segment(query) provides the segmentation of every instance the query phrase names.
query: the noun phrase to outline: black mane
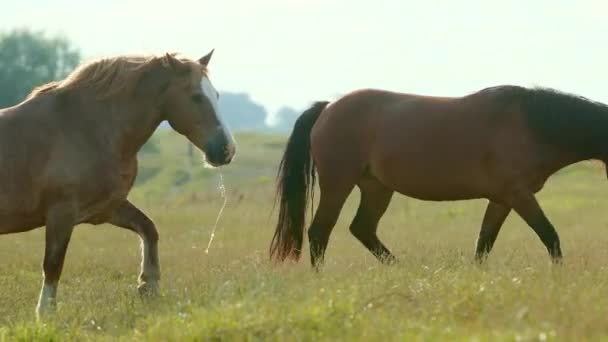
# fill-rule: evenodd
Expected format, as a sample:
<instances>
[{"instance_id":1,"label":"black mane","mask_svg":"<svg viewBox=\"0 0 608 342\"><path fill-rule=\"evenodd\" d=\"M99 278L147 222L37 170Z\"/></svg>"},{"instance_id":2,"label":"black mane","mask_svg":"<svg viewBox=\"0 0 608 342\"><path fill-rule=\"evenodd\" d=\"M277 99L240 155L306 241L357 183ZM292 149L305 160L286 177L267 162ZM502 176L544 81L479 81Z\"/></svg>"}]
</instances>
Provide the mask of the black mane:
<instances>
[{"instance_id":1,"label":"black mane","mask_svg":"<svg viewBox=\"0 0 608 342\"><path fill-rule=\"evenodd\" d=\"M509 99L517 99L527 116L530 126L540 137L546 143L559 146L569 150L583 159L605 159L608 155L608 105L585 98L581 96L570 94L547 88L527 88L506 86L501 93Z\"/></svg>"}]
</instances>

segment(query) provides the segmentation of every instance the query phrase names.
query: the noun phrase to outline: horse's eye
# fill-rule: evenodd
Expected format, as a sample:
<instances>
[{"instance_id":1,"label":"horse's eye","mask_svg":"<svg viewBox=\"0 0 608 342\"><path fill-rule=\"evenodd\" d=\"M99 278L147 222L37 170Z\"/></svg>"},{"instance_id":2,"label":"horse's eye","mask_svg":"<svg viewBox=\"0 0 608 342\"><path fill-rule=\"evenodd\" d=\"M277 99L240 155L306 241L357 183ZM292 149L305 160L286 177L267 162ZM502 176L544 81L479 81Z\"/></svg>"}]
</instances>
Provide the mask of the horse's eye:
<instances>
[{"instance_id":1,"label":"horse's eye","mask_svg":"<svg viewBox=\"0 0 608 342\"><path fill-rule=\"evenodd\" d=\"M203 99L202 94L195 94L191 96L191 100L194 102L199 103L201 103Z\"/></svg>"}]
</instances>

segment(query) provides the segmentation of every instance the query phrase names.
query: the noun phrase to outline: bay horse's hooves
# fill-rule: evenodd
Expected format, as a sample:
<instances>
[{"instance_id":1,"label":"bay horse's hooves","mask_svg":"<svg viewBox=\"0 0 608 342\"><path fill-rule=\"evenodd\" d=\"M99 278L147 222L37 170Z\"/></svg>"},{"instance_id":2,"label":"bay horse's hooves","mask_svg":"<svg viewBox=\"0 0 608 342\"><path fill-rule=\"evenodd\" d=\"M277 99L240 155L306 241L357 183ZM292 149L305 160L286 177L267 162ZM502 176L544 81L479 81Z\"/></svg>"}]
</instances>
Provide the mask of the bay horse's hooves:
<instances>
[{"instance_id":1,"label":"bay horse's hooves","mask_svg":"<svg viewBox=\"0 0 608 342\"><path fill-rule=\"evenodd\" d=\"M380 258L380 262L385 265L388 266L393 266L399 263L399 260L395 257L393 255L389 255L382 258Z\"/></svg>"},{"instance_id":2,"label":"bay horse's hooves","mask_svg":"<svg viewBox=\"0 0 608 342\"><path fill-rule=\"evenodd\" d=\"M487 254L484 254L480 255L475 255L474 259L474 263L478 265L482 265L485 264L488 258L488 256Z\"/></svg>"},{"instance_id":3,"label":"bay horse's hooves","mask_svg":"<svg viewBox=\"0 0 608 342\"><path fill-rule=\"evenodd\" d=\"M56 312L56 305L53 303L42 307L40 306L36 307L36 319L37 321L41 321L45 320L45 319L53 316Z\"/></svg>"},{"instance_id":4,"label":"bay horse's hooves","mask_svg":"<svg viewBox=\"0 0 608 342\"><path fill-rule=\"evenodd\" d=\"M315 264L317 265L312 265L311 267L314 273L315 272L316 274L320 274L322 273L323 265L324 264Z\"/></svg>"},{"instance_id":5,"label":"bay horse's hooves","mask_svg":"<svg viewBox=\"0 0 608 342\"><path fill-rule=\"evenodd\" d=\"M160 292L159 286L158 284L148 283L143 283L138 286L138 290L139 294L143 301L144 300L150 300L158 297Z\"/></svg>"}]
</instances>

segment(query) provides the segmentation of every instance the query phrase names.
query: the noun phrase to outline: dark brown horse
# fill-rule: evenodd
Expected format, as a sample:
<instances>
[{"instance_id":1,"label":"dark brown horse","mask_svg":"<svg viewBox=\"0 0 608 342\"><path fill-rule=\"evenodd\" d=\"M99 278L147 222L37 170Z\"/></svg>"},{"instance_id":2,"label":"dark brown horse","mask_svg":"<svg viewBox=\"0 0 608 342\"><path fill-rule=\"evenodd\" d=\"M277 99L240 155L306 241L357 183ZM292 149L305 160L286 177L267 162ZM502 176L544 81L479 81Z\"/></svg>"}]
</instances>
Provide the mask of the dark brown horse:
<instances>
[{"instance_id":1,"label":"dark brown horse","mask_svg":"<svg viewBox=\"0 0 608 342\"><path fill-rule=\"evenodd\" d=\"M216 166L229 163L235 154L235 147L232 136L219 117L217 106L218 95L207 77L207 66L212 52L197 61L176 58L172 55L157 57L121 57L104 59L83 65L62 81L52 83L35 90L25 101L13 107L0 110L0 234L23 232L46 225L46 245L43 266L44 280L37 309L39 315L54 306L57 287L73 227L80 223L109 223L136 232L142 240L142 261L139 290L145 294L155 294L158 290L160 271L157 249L158 234L154 222L126 199L137 173L137 152L163 120L167 120L176 131L184 135L206 155L207 162Z\"/></svg>"},{"instance_id":2,"label":"dark brown horse","mask_svg":"<svg viewBox=\"0 0 608 342\"><path fill-rule=\"evenodd\" d=\"M299 259L302 247L306 208L315 182L315 165L318 173L320 193L319 204L308 232L312 265L316 267L322 263L330 235L345 201L355 186L361 190L361 202L350 229L353 235L382 262L391 263L396 259L377 237L377 226L389 203L394 191L422 200L445 201L485 198L489 200L476 247L476 259L482 261L490 251L508 214L513 210L534 230L547 249L554 262L560 262L562 254L558 235L534 196L554 172L570 164L589 159L608 161L608 106L579 97L547 89L531 89L515 86L497 86L467 96L454 98L420 96L376 90L362 90L351 93L330 104L323 102L316 103L300 116L289 139L279 170L278 194L280 198L279 221L270 247L271 257L276 260Z\"/></svg>"}]
</instances>

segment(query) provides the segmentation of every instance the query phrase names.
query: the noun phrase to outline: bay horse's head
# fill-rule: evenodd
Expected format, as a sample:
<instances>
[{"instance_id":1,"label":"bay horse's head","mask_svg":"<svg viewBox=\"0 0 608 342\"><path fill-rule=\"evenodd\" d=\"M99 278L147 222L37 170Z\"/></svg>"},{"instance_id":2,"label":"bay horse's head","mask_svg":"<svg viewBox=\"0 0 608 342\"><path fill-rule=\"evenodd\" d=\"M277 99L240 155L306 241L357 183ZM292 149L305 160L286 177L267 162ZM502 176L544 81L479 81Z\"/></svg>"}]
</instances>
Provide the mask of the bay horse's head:
<instances>
[{"instance_id":1,"label":"bay horse's head","mask_svg":"<svg viewBox=\"0 0 608 342\"><path fill-rule=\"evenodd\" d=\"M164 116L174 130L185 136L199 149L205 154L207 162L213 166L228 164L234 156L236 151L235 142L228 128L220 115L218 105L219 94L210 81L207 72L207 67L212 55L213 51L196 61L175 58L173 55L167 54L162 61L165 66L170 68L174 76L162 95L163 111Z\"/></svg>"}]
</instances>

